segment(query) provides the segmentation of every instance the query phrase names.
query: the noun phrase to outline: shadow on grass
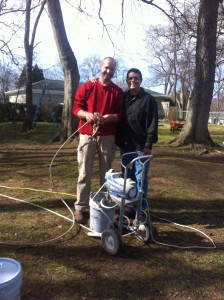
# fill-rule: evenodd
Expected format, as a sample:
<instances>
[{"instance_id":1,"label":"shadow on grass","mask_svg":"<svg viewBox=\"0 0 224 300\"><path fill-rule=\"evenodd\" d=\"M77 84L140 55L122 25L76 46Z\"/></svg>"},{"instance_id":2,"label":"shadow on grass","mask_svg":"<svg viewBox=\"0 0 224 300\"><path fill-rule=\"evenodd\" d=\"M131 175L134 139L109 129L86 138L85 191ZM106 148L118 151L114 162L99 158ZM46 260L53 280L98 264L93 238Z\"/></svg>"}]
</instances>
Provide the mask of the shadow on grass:
<instances>
[{"instance_id":1,"label":"shadow on grass","mask_svg":"<svg viewBox=\"0 0 224 300\"><path fill-rule=\"evenodd\" d=\"M53 209L61 208L65 207L64 203L59 199L45 199L47 200L43 200L31 201L31 205L29 205L29 201L27 200L28 203L22 203L12 200L5 200L2 206L0 201L0 205L1 211L12 213L24 212L33 213L31 212L35 212L40 209L33 206L32 207L32 203L37 204L43 207L44 208L48 208L50 209L55 208ZM74 199L66 199L65 201L68 205L70 208L74 207ZM34 215L31 215L31 216L32 217Z\"/></svg>"},{"instance_id":2,"label":"shadow on grass","mask_svg":"<svg viewBox=\"0 0 224 300\"><path fill-rule=\"evenodd\" d=\"M161 218L169 219L174 222L180 222L185 225L196 224L207 225L211 228L220 228L224 226L223 222L224 208L224 203L221 199L207 201L195 199L190 199L182 201L178 199L171 199L167 198L165 199L153 200L150 206L150 213L155 215ZM4 202L0 202L0 210L6 212L10 213L21 212L30 212L32 217L32 212L39 209L31 205L25 203L21 203L10 200L5 199ZM36 201L32 200L31 203L35 203L45 208L56 209L65 207L64 203L60 199L59 194L57 198L45 199L44 200L40 199ZM65 201L69 207L73 208L75 199L73 198L66 198ZM152 217L155 222L156 218ZM62 200L64 195L61 195Z\"/></svg>"},{"instance_id":3,"label":"shadow on grass","mask_svg":"<svg viewBox=\"0 0 224 300\"><path fill-rule=\"evenodd\" d=\"M180 205L179 200L167 199L158 204L158 206L154 205L154 211L150 210L151 221L156 230L153 234L153 242L158 245L162 243L161 247L173 245L176 247L189 247L193 246L204 247L213 247L211 241L204 235L199 232L200 231L211 236L213 239L213 230L222 229L224 230L223 219L224 211L223 202L219 200L215 200L204 203L204 201L192 200L185 201L184 210L182 207L179 211ZM26 219L30 219L30 225L37 220L39 221L39 213L40 209L28 204L22 203L12 203L8 200L3 202L0 207L1 211L10 215L11 213L15 217L15 213L22 213L22 215L26 214ZM31 202L54 211L65 208L67 210L62 201L58 199L50 199L46 200L33 201ZM65 201L71 209L73 209L74 203L74 199L66 199ZM220 241L222 234L220 231L220 235L217 240L219 244L219 248L224 248L224 242ZM216 245L216 240L218 232L214 236L214 241ZM171 211L171 207L175 208L175 212ZM53 222L57 224L57 219ZM188 226L192 228L183 227ZM176 204L178 200L178 206Z\"/></svg>"},{"instance_id":4,"label":"shadow on grass","mask_svg":"<svg viewBox=\"0 0 224 300\"><path fill-rule=\"evenodd\" d=\"M22 295L22 299L115 299L152 299L164 296L170 291L181 296L184 292L196 294L189 282L193 281L198 290L203 289L207 286L209 277L209 286L215 286L221 280L219 270L224 267L222 262L217 270L217 266L206 268L199 266L197 258L207 254L208 250L191 250L192 255L190 261L183 259L179 250L171 248L158 247L153 245L135 246L124 244L123 249L117 256L113 257L106 254L99 244L95 243L86 247L79 244L75 244L77 240L72 240L69 245L47 245L35 248L29 247L25 248L18 248L16 251L17 255L27 256L27 260L23 262L24 276ZM43 274L43 269L42 265L48 266L48 273ZM30 264L36 271L29 275ZM140 264L141 268L137 267L136 263ZM60 298L56 297L60 294Z\"/></svg>"}]
</instances>

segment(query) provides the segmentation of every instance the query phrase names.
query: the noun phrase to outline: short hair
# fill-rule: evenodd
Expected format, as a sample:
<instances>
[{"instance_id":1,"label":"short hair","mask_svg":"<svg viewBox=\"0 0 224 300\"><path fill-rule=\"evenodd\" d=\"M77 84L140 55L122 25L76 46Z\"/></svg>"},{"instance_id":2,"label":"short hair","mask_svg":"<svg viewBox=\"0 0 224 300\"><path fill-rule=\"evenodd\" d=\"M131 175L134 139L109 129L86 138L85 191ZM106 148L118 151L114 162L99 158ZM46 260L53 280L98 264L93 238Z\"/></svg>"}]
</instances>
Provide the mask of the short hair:
<instances>
[{"instance_id":1,"label":"short hair","mask_svg":"<svg viewBox=\"0 0 224 300\"><path fill-rule=\"evenodd\" d=\"M141 82L142 80L142 74L140 70L136 68L131 68L127 73L127 77L126 78L128 81L129 73L134 72L132 73L136 73L139 74Z\"/></svg>"},{"instance_id":2,"label":"short hair","mask_svg":"<svg viewBox=\"0 0 224 300\"><path fill-rule=\"evenodd\" d=\"M108 56L110 57L106 57L103 59L101 64L106 60L111 60L115 63L115 67L117 64L116 60L112 57Z\"/></svg>"}]
</instances>

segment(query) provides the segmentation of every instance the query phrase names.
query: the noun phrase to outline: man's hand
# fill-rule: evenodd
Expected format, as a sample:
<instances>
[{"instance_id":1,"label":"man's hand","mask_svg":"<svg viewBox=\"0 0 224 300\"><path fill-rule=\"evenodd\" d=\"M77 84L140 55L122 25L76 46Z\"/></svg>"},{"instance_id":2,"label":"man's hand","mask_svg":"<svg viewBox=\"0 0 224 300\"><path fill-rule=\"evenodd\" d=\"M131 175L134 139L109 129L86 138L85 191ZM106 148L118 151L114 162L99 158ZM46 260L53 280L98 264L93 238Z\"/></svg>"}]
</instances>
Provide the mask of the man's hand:
<instances>
[{"instance_id":1,"label":"man's hand","mask_svg":"<svg viewBox=\"0 0 224 300\"><path fill-rule=\"evenodd\" d=\"M95 123L97 121L97 117L92 113L86 112L86 116L85 117L87 122L90 123Z\"/></svg>"}]
</instances>

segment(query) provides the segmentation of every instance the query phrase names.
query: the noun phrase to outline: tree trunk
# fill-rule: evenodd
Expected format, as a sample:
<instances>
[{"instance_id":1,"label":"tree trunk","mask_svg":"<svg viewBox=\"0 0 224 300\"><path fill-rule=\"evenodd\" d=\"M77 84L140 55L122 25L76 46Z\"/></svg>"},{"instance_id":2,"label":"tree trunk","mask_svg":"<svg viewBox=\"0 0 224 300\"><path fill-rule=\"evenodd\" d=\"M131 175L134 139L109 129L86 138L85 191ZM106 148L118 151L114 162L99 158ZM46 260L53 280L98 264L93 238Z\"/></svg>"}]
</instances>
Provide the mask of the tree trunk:
<instances>
[{"instance_id":1,"label":"tree trunk","mask_svg":"<svg viewBox=\"0 0 224 300\"><path fill-rule=\"evenodd\" d=\"M22 131L26 132L31 130L32 128L33 109L32 104L33 104L32 85L32 72L33 54L34 44L37 26L44 8L46 1L47 0L43 0L38 14L35 21L34 26L31 37L31 42L30 39L30 24L31 12L32 8L31 6L32 0L26 0L26 10L25 25L24 44L26 59L26 65L25 69L26 77L26 105L25 116L24 118Z\"/></svg>"},{"instance_id":2,"label":"tree trunk","mask_svg":"<svg viewBox=\"0 0 224 300\"><path fill-rule=\"evenodd\" d=\"M79 85L79 79L80 79L78 67L76 59L68 41L64 25L64 23L59 0L47 0L48 10L56 44L58 51L61 64L63 69L64 75L64 89L65 93L64 98L64 104L62 117L61 124L61 130L59 134L58 138L62 141L66 140L77 129L78 123L78 119L72 115L72 108L75 94L77 89Z\"/></svg>"},{"instance_id":3,"label":"tree trunk","mask_svg":"<svg viewBox=\"0 0 224 300\"><path fill-rule=\"evenodd\" d=\"M28 44L26 51L26 103L25 118L24 118L22 131L25 132L30 131L32 128L32 124L33 110L32 106L33 102L32 87L32 64L33 50L29 46Z\"/></svg>"},{"instance_id":4,"label":"tree trunk","mask_svg":"<svg viewBox=\"0 0 224 300\"><path fill-rule=\"evenodd\" d=\"M24 45L26 57L26 65L25 69L26 79L26 107L24 116L22 132L26 132L32 129L32 67L33 47L29 45L30 27L30 18L31 4L31 0L27 0L26 3L25 31L24 40Z\"/></svg>"},{"instance_id":5,"label":"tree trunk","mask_svg":"<svg viewBox=\"0 0 224 300\"><path fill-rule=\"evenodd\" d=\"M214 143L211 138L208 129L208 120L214 85L216 52L216 43L217 41L216 36L219 0L201 0L200 3L197 28L196 64L195 81L191 97L186 123L180 134L173 145L192 145L193 148L208 148L214 145Z\"/></svg>"}]
</instances>

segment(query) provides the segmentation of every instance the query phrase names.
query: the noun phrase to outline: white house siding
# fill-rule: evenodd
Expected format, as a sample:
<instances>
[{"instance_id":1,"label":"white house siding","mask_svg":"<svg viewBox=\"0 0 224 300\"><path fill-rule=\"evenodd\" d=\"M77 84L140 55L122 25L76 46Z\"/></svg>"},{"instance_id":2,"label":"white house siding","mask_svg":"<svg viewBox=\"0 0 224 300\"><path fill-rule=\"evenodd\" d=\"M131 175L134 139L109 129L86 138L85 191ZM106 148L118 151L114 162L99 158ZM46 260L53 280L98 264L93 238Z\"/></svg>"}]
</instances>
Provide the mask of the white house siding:
<instances>
[{"instance_id":1,"label":"white house siding","mask_svg":"<svg viewBox=\"0 0 224 300\"><path fill-rule=\"evenodd\" d=\"M41 81L40 81L33 84L33 104L36 105L38 104L42 95L44 86L47 86L44 97L41 101L45 102L49 100L48 93L49 88L50 97L53 104L63 104L64 100L64 82L59 80L50 80L46 79ZM159 116L160 120L167 116L169 106L172 101L171 97L167 95L164 95L146 88L146 92L150 93L156 99L158 107ZM17 98L18 90L9 91L5 93L9 98L9 102L13 103L17 102L18 103L25 103L26 96L25 93L25 87L20 88L18 97ZM127 89L127 85L120 86L124 91Z\"/></svg>"},{"instance_id":2,"label":"white house siding","mask_svg":"<svg viewBox=\"0 0 224 300\"><path fill-rule=\"evenodd\" d=\"M17 95L19 96L15 95L10 95L9 98L9 102L12 103L16 103L21 104L25 103L26 97L26 95L22 94L24 95Z\"/></svg>"}]
</instances>

